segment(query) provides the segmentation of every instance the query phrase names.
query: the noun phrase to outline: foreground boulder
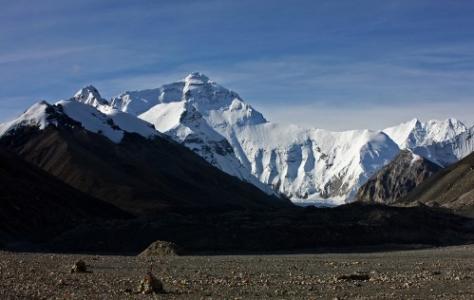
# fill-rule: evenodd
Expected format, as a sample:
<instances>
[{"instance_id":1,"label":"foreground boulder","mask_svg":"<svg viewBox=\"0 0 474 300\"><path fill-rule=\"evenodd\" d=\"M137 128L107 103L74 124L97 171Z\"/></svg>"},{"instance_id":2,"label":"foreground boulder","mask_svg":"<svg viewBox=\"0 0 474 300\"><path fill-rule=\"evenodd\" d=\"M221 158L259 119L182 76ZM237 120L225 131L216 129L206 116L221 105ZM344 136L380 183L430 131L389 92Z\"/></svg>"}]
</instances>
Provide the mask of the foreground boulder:
<instances>
[{"instance_id":1,"label":"foreground boulder","mask_svg":"<svg viewBox=\"0 0 474 300\"><path fill-rule=\"evenodd\" d=\"M139 255L139 257L150 257L171 256L177 256L182 255L182 250L179 246L174 243L165 241L161 241L159 240L154 242L150 245L142 252Z\"/></svg>"}]
</instances>

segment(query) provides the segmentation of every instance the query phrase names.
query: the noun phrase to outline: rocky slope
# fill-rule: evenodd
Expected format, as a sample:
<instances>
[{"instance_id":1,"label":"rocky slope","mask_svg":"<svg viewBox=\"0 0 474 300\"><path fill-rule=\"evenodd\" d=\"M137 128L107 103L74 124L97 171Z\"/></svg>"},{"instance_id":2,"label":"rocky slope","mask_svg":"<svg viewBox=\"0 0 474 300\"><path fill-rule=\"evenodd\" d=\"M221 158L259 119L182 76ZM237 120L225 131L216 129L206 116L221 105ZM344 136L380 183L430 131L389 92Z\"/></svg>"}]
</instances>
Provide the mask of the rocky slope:
<instances>
[{"instance_id":1,"label":"rocky slope","mask_svg":"<svg viewBox=\"0 0 474 300\"><path fill-rule=\"evenodd\" d=\"M402 198L406 196L412 190L441 169L441 167L420 156L415 154L408 150L402 150L392 162L382 168L363 185L362 185L357 194L356 200L361 202L368 203L395 204Z\"/></svg>"},{"instance_id":2,"label":"rocky slope","mask_svg":"<svg viewBox=\"0 0 474 300\"><path fill-rule=\"evenodd\" d=\"M431 206L439 206L457 211L474 217L474 152L456 163L442 170L421 184L410 193L403 200L404 203L409 204L417 202L421 202Z\"/></svg>"}]
</instances>

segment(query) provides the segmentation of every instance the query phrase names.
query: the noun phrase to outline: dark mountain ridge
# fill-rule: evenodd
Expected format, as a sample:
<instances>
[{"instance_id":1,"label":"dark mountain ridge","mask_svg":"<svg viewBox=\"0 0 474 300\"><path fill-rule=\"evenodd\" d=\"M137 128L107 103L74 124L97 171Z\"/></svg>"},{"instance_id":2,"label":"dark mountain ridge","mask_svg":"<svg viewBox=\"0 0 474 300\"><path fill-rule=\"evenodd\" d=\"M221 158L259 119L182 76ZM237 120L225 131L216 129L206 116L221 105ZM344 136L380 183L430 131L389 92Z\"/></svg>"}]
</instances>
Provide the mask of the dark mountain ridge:
<instances>
[{"instance_id":1,"label":"dark mountain ridge","mask_svg":"<svg viewBox=\"0 0 474 300\"><path fill-rule=\"evenodd\" d=\"M200 157L184 147L170 140L160 137L147 139L137 134L125 133L121 143L115 143L103 136L83 129L74 121L69 120L54 126L50 125L43 130L28 126L20 127L0 139L0 146L10 150L26 160L81 191L98 198L137 215L152 214L162 211L203 209L210 210L251 209L268 209L292 205L289 201L265 194L254 186L224 173L210 165Z\"/></svg>"},{"instance_id":2,"label":"dark mountain ridge","mask_svg":"<svg viewBox=\"0 0 474 300\"><path fill-rule=\"evenodd\" d=\"M417 186L443 168L424 158L413 153L409 150L402 150L392 161L381 169L368 180L365 184L360 187L356 196L356 201L366 203L395 204L404 197Z\"/></svg>"},{"instance_id":3,"label":"dark mountain ridge","mask_svg":"<svg viewBox=\"0 0 474 300\"><path fill-rule=\"evenodd\" d=\"M471 154L454 164L440 171L424 182L403 198L401 202L407 205L420 202L430 206L437 206L453 210L454 211L474 217L474 153Z\"/></svg>"}]
</instances>

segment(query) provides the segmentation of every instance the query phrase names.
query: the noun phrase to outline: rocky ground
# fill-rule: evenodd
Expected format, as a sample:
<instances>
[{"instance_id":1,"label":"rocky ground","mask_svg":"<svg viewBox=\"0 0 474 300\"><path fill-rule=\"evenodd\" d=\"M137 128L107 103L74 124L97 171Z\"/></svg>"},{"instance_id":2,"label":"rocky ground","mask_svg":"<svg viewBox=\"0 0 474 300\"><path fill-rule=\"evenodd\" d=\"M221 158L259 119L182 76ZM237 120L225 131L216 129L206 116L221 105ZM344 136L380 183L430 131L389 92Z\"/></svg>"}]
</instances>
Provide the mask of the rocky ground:
<instances>
[{"instance_id":1,"label":"rocky ground","mask_svg":"<svg viewBox=\"0 0 474 300\"><path fill-rule=\"evenodd\" d=\"M260 299L264 298L285 299L449 299L474 299L474 245L430 249L363 253L225 256L196 256L151 258L130 256L65 255L51 254L0 252L0 299ZM165 291L161 294L137 294L140 282L153 264L152 273L162 281ZM87 266L87 273L71 273L71 268L77 260L83 260Z\"/></svg>"}]
</instances>

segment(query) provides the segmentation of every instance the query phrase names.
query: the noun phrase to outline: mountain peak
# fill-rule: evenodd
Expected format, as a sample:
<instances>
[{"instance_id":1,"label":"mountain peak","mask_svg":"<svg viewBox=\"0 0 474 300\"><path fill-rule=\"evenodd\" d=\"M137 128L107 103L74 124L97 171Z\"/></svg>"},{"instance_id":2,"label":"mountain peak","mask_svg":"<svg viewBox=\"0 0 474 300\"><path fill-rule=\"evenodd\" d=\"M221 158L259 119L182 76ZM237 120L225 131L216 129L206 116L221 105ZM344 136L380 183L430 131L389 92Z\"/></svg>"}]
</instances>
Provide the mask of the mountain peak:
<instances>
[{"instance_id":1,"label":"mountain peak","mask_svg":"<svg viewBox=\"0 0 474 300\"><path fill-rule=\"evenodd\" d=\"M410 126L414 128L422 126L423 122L419 119L417 118L413 118L412 120L407 123L411 125Z\"/></svg>"},{"instance_id":2,"label":"mountain peak","mask_svg":"<svg viewBox=\"0 0 474 300\"><path fill-rule=\"evenodd\" d=\"M96 106L101 105L108 105L108 101L102 98L98 90L94 86L90 85L89 85L82 88L75 93L73 99L79 102L96 107Z\"/></svg>"},{"instance_id":3,"label":"mountain peak","mask_svg":"<svg viewBox=\"0 0 474 300\"><path fill-rule=\"evenodd\" d=\"M439 142L453 138L457 135L467 130L467 127L461 122L453 118L447 119L442 121L438 120L430 120L426 122L422 122L416 118L408 122L399 125L384 129L384 132L398 144L400 148L410 148L428 145L435 142Z\"/></svg>"},{"instance_id":4,"label":"mountain peak","mask_svg":"<svg viewBox=\"0 0 474 300\"><path fill-rule=\"evenodd\" d=\"M460 121L455 118L448 118L446 121L450 126L455 127L466 127L464 123Z\"/></svg>"},{"instance_id":5,"label":"mountain peak","mask_svg":"<svg viewBox=\"0 0 474 300\"><path fill-rule=\"evenodd\" d=\"M185 83L186 82L195 83L206 83L210 81L208 77L202 73L198 72L193 72L189 74L184 78Z\"/></svg>"}]
</instances>

